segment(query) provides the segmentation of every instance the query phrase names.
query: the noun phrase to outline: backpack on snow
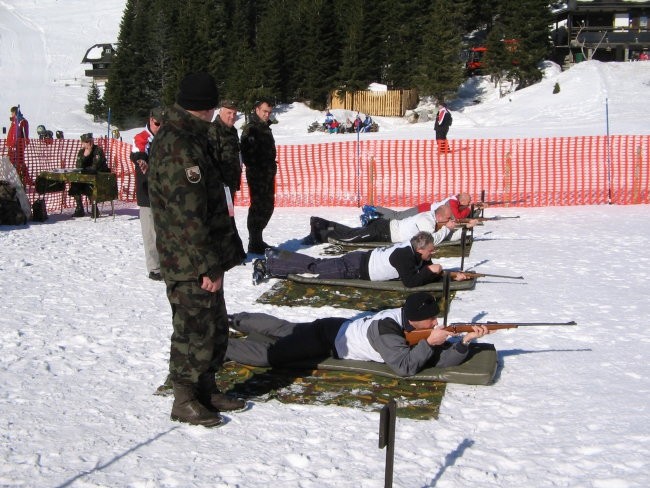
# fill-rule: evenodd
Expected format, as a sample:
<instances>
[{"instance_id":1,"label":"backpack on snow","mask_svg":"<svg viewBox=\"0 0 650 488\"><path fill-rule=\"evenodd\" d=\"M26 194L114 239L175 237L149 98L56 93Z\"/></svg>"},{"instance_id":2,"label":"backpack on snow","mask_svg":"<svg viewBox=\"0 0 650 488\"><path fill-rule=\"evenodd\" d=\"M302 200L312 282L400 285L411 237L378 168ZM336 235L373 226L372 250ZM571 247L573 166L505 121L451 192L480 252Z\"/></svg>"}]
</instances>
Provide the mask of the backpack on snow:
<instances>
[{"instance_id":1,"label":"backpack on snow","mask_svg":"<svg viewBox=\"0 0 650 488\"><path fill-rule=\"evenodd\" d=\"M32 221L42 222L48 219L48 216L46 208L46 204L44 199L36 199L33 204L32 209Z\"/></svg>"}]
</instances>

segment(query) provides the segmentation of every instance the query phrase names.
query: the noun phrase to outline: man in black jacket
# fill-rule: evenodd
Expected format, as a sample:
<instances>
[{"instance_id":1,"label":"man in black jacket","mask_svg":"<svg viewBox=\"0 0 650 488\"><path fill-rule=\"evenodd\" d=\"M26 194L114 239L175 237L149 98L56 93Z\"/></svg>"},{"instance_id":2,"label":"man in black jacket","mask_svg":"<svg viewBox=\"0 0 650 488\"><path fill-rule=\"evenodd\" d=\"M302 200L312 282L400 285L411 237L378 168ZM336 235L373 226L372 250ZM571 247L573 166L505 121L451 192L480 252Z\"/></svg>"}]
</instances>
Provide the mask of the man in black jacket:
<instances>
[{"instance_id":1,"label":"man in black jacket","mask_svg":"<svg viewBox=\"0 0 650 488\"><path fill-rule=\"evenodd\" d=\"M242 160L246 167L246 176L250 193L250 204L247 222L249 236L248 253L261 254L271 246L263 240L263 231L267 225L274 211L275 191L275 177L277 172L276 151L275 142L270 126L270 117L274 104L266 98L255 103L254 112L250 115L248 123L242 128L241 143Z\"/></svg>"},{"instance_id":2,"label":"man in black jacket","mask_svg":"<svg viewBox=\"0 0 650 488\"><path fill-rule=\"evenodd\" d=\"M339 279L341 278L380 281L399 279L406 287L415 287L438 281L442 278L443 269L441 265L432 263L431 258L435 250L432 233L422 231L409 240L389 247L377 248L370 251L356 251L334 258L318 258L295 252L273 249L266 250L265 259L254 260L253 283L258 285L264 278L275 277L283 278L290 274L313 274L321 278ZM451 272L451 278L456 281L466 280L467 276L461 272Z\"/></svg>"}]
</instances>

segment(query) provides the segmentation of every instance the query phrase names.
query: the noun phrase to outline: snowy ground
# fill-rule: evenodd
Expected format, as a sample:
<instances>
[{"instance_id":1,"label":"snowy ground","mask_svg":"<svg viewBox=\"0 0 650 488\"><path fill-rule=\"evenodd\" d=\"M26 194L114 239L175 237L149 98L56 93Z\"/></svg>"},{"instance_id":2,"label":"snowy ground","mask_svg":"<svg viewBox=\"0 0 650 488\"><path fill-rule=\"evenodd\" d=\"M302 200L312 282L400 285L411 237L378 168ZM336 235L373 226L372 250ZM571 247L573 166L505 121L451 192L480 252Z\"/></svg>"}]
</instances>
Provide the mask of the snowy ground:
<instances>
[{"instance_id":1,"label":"snowy ground","mask_svg":"<svg viewBox=\"0 0 650 488\"><path fill-rule=\"evenodd\" d=\"M151 394L166 376L171 320L163 284L147 280L136 207L120 204L116 217L72 219L69 212L51 215L47 223L0 229L0 487L250 487L283 485L289 487L383 487L385 452L377 448L379 414L344 408L255 403L249 411L228 416L228 424L211 431L169 422L171 399ZM488 214L518 215L522 218L493 222L480 229L466 265L488 273L525 275L524 283L482 278L474 291L458 293L448 318L453 321L578 321L578 327L516 329L488 336L499 352L500 368L492 386L448 385L438 421L397 420L394 486L407 487L560 487L632 488L649 486L648 462L650 441L648 339L645 322L650 313L648 276L650 228L648 206L491 209ZM116 39L124 1L0 0L0 109L20 102L33 127L42 122L51 130L63 129L68 137L107 130L82 112L88 87L80 61L88 46ZM450 137L465 138L606 134L605 100L609 106L611 134L648 134L650 63L587 63L562 73L551 66L543 83L500 99L485 81L467 88L467 100L479 97L485 102L473 107L457 101ZM229 311L265 311L298 320L356 311L330 308L275 307L254 302L273 282L252 287L250 262L227 273L225 288ZM292 249L307 232L309 215L323 215L356 226L359 210L348 208L300 209L277 209L265 236L270 243ZM307 126L324 115L297 104L279 109L274 133L279 144L321 142L355 135L307 134ZM367 138L432 138L432 123L411 125L400 119L378 118L381 131ZM238 227L246 241L245 209L237 208ZM442 265L456 267L460 260L448 259ZM554 82L560 82L561 92L552 96Z\"/></svg>"}]
</instances>

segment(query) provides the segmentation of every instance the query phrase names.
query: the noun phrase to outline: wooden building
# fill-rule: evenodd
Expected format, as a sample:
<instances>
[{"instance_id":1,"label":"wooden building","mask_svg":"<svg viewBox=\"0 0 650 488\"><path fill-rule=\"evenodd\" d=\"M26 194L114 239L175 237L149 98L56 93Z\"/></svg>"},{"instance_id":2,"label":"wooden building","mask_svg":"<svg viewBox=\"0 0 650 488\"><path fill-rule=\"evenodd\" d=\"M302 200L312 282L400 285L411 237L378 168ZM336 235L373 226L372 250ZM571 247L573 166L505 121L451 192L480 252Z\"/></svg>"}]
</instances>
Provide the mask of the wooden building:
<instances>
[{"instance_id":1,"label":"wooden building","mask_svg":"<svg viewBox=\"0 0 650 488\"><path fill-rule=\"evenodd\" d=\"M108 77L110 65L116 52L116 49L114 45L110 43L104 43L100 44L95 44L87 50L82 61L82 64L92 64L92 69L85 70L85 76L92 77L95 82L100 81L106 81Z\"/></svg>"},{"instance_id":2,"label":"wooden building","mask_svg":"<svg viewBox=\"0 0 650 488\"><path fill-rule=\"evenodd\" d=\"M603 61L625 61L638 60L642 53L650 51L650 32L648 22L650 15L650 0L590 0L570 0L552 5L554 24L552 32L552 38L554 45L554 60L561 64L569 64L591 59Z\"/></svg>"}]
</instances>

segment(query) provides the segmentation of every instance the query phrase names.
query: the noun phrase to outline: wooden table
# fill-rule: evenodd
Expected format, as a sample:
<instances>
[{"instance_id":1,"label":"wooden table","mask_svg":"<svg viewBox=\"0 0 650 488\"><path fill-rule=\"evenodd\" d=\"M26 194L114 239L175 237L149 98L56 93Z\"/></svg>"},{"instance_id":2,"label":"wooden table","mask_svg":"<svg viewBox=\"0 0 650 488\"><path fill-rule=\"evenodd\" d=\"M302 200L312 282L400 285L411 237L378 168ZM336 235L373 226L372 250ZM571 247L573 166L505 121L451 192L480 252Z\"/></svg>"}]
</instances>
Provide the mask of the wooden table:
<instances>
[{"instance_id":1,"label":"wooden table","mask_svg":"<svg viewBox=\"0 0 650 488\"><path fill-rule=\"evenodd\" d=\"M61 191L65 192L66 188L66 183L87 183L92 185L91 204L96 204L102 202L110 201L111 205L111 214L114 218L114 200L118 198L118 190L116 173L101 172L94 174L86 174L77 169L60 169L52 171L46 171L39 174L35 185L37 193L41 194Z\"/></svg>"}]
</instances>

